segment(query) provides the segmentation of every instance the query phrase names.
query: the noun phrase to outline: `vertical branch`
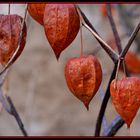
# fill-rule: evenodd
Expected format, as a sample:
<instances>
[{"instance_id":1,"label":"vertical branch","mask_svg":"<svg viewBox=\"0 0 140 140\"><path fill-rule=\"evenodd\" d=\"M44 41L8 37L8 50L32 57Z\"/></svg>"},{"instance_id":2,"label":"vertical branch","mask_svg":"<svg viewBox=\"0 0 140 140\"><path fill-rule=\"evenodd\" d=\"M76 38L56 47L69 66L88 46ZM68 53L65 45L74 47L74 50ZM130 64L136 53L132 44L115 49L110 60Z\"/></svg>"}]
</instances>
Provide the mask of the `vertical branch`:
<instances>
[{"instance_id":1,"label":"vertical branch","mask_svg":"<svg viewBox=\"0 0 140 140\"><path fill-rule=\"evenodd\" d=\"M105 131L108 127L108 123L104 114L103 121L103 128ZM100 96L101 98L101 100L102 102L105 95L104 91L103 90L102 85L99 89Z\"/></svg>"},{"instance_id":2,"label":"vertical branch","mask_svg":"<svg viewBox=\"0 0 140 140\"><path fill-rule=\"evenodd\" d=\"M96 136L100 136L101 126L104 115L107 105L108 101L110 97L110 84L111 82L115 77L116 72L117 68L117 64L115 64L114 67L113 71L110 78L106 92L102 103L101 106L98 116L96 124L95 135Z\"/></svg>"},{"instance_id":3,"label":"vertical branch","mask_svg":"<svg viewBox=\"0 0 140 140\"><path fill-rule=\"evenodd\" d=\"M124 5L119 4L117 5L117 9L120 19L120 21L123 26L123 27L125 30L127 36L130 36L133 31L134 26L132 21L129 15L125 9ZM140 35L138 35L135 40L136 44L137 44L136 53L139 52L140 52L140 46L139 48L140 44L140 38L139 40L140 36ZM137 5L133 6L133 8L137 9L136 8L140 5ZM128 11L134 12L133 11L133 9L132 8ZM131 10L131 9L132 9L132 11Z\"/></svg>"},{"instance_id":4,"label":"vertical branch","mask_svg":"<svg viewBox=\"0 0 140 140\"><path fill-rule=\"evenodd\" d=\"M107 10L107 14L109 19L112 30L115 38L116 45L118 49L119 55L122 51L122 48L120 36L119 36L116 25L115 26L115 22L113 18L110 4L107 4L106 6ZM124 70L127 70L125 71L126 73L125 74L129 76L130 75L127 69L127 67L125 63L124 64L124 60L123 62Z\"/></svg>"},{"instance_id":5,"label":"vertical branch","mask_svg":"<svg viewBox=\"0 0 140 140\"><path fill-rule=\"evenodd\" d=\"M83 56L83 40L82 29L82 25L80 28L80 56Z\"/></svg>"},{"instance_id":6,"label":"vertical branch","mask_svg":"<svg viewBox=\"0 0 140 140\"><path fill-rule=\"evenodd\" d=\"M118 49L118 52L121 53L122 49L121 41L116 27L114 20L112 15L111 8L110 4L108 4L106 5L107 11L107 15L109 19L112 30L114 35L116 44Z\"/></svg>"}]
</instances>

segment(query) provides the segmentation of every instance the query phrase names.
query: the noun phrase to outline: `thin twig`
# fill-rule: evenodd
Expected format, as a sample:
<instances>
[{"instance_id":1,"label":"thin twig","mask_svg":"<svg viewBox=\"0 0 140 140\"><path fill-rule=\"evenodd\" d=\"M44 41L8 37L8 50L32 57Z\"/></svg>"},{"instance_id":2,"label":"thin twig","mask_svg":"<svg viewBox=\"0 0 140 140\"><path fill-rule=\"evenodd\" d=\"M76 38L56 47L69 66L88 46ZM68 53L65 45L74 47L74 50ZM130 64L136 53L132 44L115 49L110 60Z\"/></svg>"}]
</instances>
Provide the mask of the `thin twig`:
<instances>
[{"instance_id":1,"label":"thin twig","mask_svg":"<svg viewBox=\"0 0 140 140\"><path fill-rule=\"evenodd\" d=\"M115 38L116 45L118 49L118 52L121 53L122 49L121 41L116 27L112 14L111 8L110 4L108 4L106 5L107 11L107 15L109 19L112 30Z\"/></svg>"},{"instance_id":2,"label":"thin twig","mask_svg":"<svg viewBox=\"0 0 140 140\"><path fill-rule=\"evenodd\" d=\"M111 75L108 85L104 98L102 103L101 106L98 117L96 123L95 136L100 136L100 134L101 126L104 115L107 105L108 101L110 97L110 84L115 77L115 75L117 68L117 63L116 65L115 63L114 68Z\"/></svg>"},{"instance_id":3,"label":"thin twig","mask_svg":"<svg viewBox=\"0 0 140 140\"><path fill-rule=\"evenodd\" d=\"M109 126L102 134L102 136L114 136L117 132L124 124L125 123L124 120L121 120L123 119L119 116L117 116L112 122Z\"/></svg>"},{"instance_id":4,"label":"thin twig","mask_svg":"<svg viewBox=\"0 0 140 140\"><path fill-rule=\"evenodd\" d=\"M7 101L6 99L5 101L5 96L4 98L2 87L0 87L0 102L1 102L4 109L10 114L11 113L11 109Z\"/></svg>"},{"instance_id":5,"label":"thin twig","mask_svg":"<svg viewBox=\"0 0 140 140\"><path fill-rule=\"evenodd\" d=\"M82 25L80 28L80 56L83 56L83 40L82 29Z\"/></svg>"},{"instance_id":6,"label":"thin twig","mask_svg":"<svg viewBox=\"0 0 140 140\"><path fill-rule=\"evenodd\" d=\"M10 69L6 69L6 71L1 75L0 76L0 101L2 104L4 108L9 114L14 116L22 132L24 136L27 136L27 133L25 129L24 130L24 126L19 116L18 112L17 112L11 99L9 98L11 97L6 96L6 99L3 93L2 87L3 85L9 70Z\"/></svg>"},{"instance_id":7,"label":"thin twig","mask_svg":"<svg viewBox=\"0 0 140 140\"><path fill-rule=\"evenodd\" d=\"M101 46L107 53L114 62L115 63L116 62L118 58L118 54L105 42L104 41L99 35L92 25L88 19L78 6L76 4L77 10L78 12L82 22L83 26L88 29L97 40L100 44Z\"/></svg>"},{"instance_id":8,"label":"thin twig","mask_svg":"<svg viewBox=\"0 0 140 140\"><path fill-rule=\"evenodd\" d=\"M11 110L10 109L10 114L14 116L18 124L20 129L22 132L24 136L28 136L28 135L25 129L20 117L17 111L16 110L14 105L10 97L8 96L6 96L6 98L10 106Z\"/></svg>"},{"instance_id":9,"label":"thin twig","mask_svg":"<svg viewBox=\"0 0 140 140\"><path fill-rule=\"evenodd\" d=\"M13 63L13 61L15 58L19 50L21 45L20 46L22 39L23 35L23 31L26 17L27 13L27 10L28 4L26 4L25 13L22 23L22 27L21 25L22 29L21 27L20 37L18 42L18 46L14 53L8 62L0 72L0 76L1 75L5 72L6 69L10 67Z\"/></svg>"},{"instance_id":10,"label":"thin twig","mask_svg":"<svg viewBox=\"0 0 140 140\"><path fill-rule=\"evenodd\" d=\"M140 21L138 24L131 35L127 44L120 55L120 58L125 56L130 47L137 35L140 29Z\"/></svg>"},{"instance_id":11,"label":"thin twig","mask_svg":"<svg viewBox=\"0 0 140 140\"><path fill-rule=\"evenodd\" d=\"M103 121L103 128L105 131L108 127L108 123L106 118L104 114ZM103 101L105 94L103 90L102 86L100 86L99 91L101 99L101 101Z\"/></svg>"},{"instance_id":12,"label":"thin twig","mask_svg":"<svg viewBox=\"0 0 140 140\"><path fill-rule=\"evenodd\" d=\"M131 21L129 16L125 13L125 10L124 5L118 4L116 6L117 13L118 11L119 19L121 20L119 20L121 24L125 30L125 32L128 37L130 36L133 30L133 26L132 21Z\"/></svg>"},{"instance_id":13,"label":"thin twig","mask_svg":"<svg viewBox=\"0 0 140 140\"><path fill-rule=\"evenodd\" d=\"M121 24L122 26L123 24L123 28L124 28L127 35L129 37L133 31L134 27L133 22L133 20L131 20L130 16L126 14L125 10L125 6L120 4L119 3L116 7L116 8L118 12ZM137 46L136 49L136 53L139 53L140 51L140 46L139 48L140 44L140 38L139 40L140 36L140 35L139 33L135 39L135 42Z\"/></svg>"}]
</instances>

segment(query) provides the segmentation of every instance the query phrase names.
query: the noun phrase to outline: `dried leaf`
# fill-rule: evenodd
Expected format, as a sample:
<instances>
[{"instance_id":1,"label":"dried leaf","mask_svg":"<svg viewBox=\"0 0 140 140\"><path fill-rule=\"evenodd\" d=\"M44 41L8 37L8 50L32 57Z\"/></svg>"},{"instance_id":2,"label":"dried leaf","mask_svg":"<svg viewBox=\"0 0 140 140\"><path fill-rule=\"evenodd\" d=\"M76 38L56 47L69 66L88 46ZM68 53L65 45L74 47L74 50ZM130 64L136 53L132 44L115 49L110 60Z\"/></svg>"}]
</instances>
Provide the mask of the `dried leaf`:
<instances>
[{"instance_id":1,"label":"dried leaf","mask_svg":"<svg viewBox=\"0 0 140 140\"><path fill-rule=\"evenodd\" d=\"M7 63L12 56L18 46L20 35L21 30L22 26L22 19L23 21L22 17L21 17L17 15L0 15L0 22L1 20L0 25L0 63L3 65ZM15 60L14 58L13 63L19 56L23 50L26 42L26 33L27 33L26 29L26 25L24 24L23 34L20 46L20 48L17 54L16 55Z\"/></svg>"},{"instance_id":2,"label":"dried leaf","mask_svg":"<svg viewBox=\"0 0 140 140\"><path fill-rule=\"evenodd\" d=\"M102 79L102 71L101 66L97 58L93 56L82 56L78 58L72 58L66 63L65 72L65 76L67 84L70 90L74 95L75 96L83 102L87 109L89 108L89 104L92 99L96 93L101 83Z\"/></svg>"},{"instance_id":3,"label":"dried leaf","mask_svg":"<svg viewBox=\"0 0 140 140\"><path fill-rule=\"evenodd\" d=\"M130 127L132 121L136 115L137 112L140 106L140 79L136 77L129 77L127 78L123 78L120 80L114 80L112 81L110 86L110 90L112 101L114 105L116 110L120 115L125 122L126 122L128 127Z\"/></svg>"},{"instance_id":4,"label":"dried leaf","mask_svg":"<svg viewBox=\"0 0 140 140\"><path fill-rule=\"evenodd\" d=\"M45 7L46 3L39 3L37 4L28 4L28 10L29 14L33 17L32 18L42 25L43 25L43 20Z\"/></svg>"},{"instance_id":5,"label":"dried leaf","mask_svg":"<svg viewBox=\"0 0 140 140\"><path fill-rule=\"evenodd\" d=\"M76 36L79 30L80 26L80 21L79 16L74 5L72 4L47 4L45 8L44 19L44 24L46 36L58 60L60 53L72 43Z\"/></svg>"}]
</instances>

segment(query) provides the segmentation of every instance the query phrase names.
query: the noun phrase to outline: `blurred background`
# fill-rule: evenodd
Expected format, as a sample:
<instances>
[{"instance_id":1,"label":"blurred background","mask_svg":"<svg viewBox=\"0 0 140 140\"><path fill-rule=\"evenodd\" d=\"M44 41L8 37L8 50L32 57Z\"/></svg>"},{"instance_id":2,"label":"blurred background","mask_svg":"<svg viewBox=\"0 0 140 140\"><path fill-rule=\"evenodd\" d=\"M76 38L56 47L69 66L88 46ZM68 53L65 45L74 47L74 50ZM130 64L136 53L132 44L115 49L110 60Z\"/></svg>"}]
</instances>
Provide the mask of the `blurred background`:
<instances>
[{"instance_id":1,"label":"blurred background","mask_svg":"<svg viewBox=\"0 0 140 140\"><path fill-rule=\"evenodd\" d=\"M39 25L28 13L26 22L28 30L27 41L25 48L19 59L15 62L10 71L7 78L8 90L7 94L11 97L21 117L26 129L30 136L93 136L95 130L96 120L100 109L101 101L100 91L105 92L113 67L113 63L104 50L100 46L90 32L83 28L83 32L84 54L87 55L91 54L97 56L102 66L103 72L103 79L100 89L92 100L89 106L89 111L87 111L83 104L75 97L72 94L67 87L64 75L64 68L66 63L69 58L80 56L80 37L79 33L72 43L61 55L59 61L57 61L53 52L46 38L43 26ZM78 4L82 10L105 41L109 43L113 36L109 21L102 11L101 8L103 4ZM140 19L140 6L132 4L123 4L123 8L128 11L128 17L128 19L131 23L131 27L125 28L124 21L117 9L113 15L120 37L121 35L122 46L124 47L132 31ZM0 113L0 136L7 136L14 135L18 136L22 135L14 118L7 113L3 108ZM129 131L125 125L118 131L117 136L127 136L131 135L138 136L140 135L140 113L138 112L133 122ZM109 101L105 116L108 124L112 121L117 114L110 99ZM25 4L11 4L11 13L22 15L23 17L25 9ZM8 14L8 4L0 4L0 14ZM138 53L138 42L134 42L130 50L134 52ZM134 13L131 16L130 13Z\"/></svg>"}]
</instances>

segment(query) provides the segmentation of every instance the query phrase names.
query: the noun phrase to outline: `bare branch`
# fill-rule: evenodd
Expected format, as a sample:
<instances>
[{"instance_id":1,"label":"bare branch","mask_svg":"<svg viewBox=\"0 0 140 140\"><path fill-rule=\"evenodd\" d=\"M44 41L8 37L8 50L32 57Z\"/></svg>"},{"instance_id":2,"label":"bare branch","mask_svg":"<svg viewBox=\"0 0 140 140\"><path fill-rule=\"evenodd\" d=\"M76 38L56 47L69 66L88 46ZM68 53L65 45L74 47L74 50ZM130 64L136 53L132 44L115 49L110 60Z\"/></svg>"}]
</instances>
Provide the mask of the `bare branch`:
<instances>
[{"instance_id":1,"label":"bare branch","mask_svg":"<svg viewBox=\"0 0 140 140\"><path fill-rule=\"evenodd\" d=\"M103 123L102 126L103 124L103 128L105 131L108 127L108 123L105 115L104 115L103 119ZM103 90L102 86L100 86L99 91L101 99L101 101L103 101L105 94Z\"/></svg>"},{"instance_id":2,"label":"bare branch","mask_svg":"<svg viewBox=\"0 0 140 140\"><path fill-rule=\"evenodd\" d=\"M5 96L7 97L5 97L3 93L2 87L3 85L9 70L9 68L7 69L6 70L1 76L0 74L0 101L2 104L2 105L7 112L11 115L14 116L18 124L20 129L25 137L26 135L27 137L27 133L25 129L24 130L24 126L18 113L16 110L14 105L10 97Z\"/></svg>"},{"instance_id":3,"label":"bare branch","mask_svg":"<svg viewBox=\"0 0 140 140\"><path fill-rule=\"evenodd\" d=\"M131 35L127 44L120 55L120 58L125 56L130 47L137 35L140 29L140 21L139 23L136 27Z\"/></svg>"},{"instance_id":4,"label":"bare branch","mask_svg":"<svg viewBox=\"0 0 140 140\"><path fill-rule=\"evenodd\" d=\"M18 124L20 129L22 132L24 136L28 136L28 135L25 129L20 117L17 111L16 110L14 105L10 97L8 96L6 96L6 98L10 106L10 114L14 116Z\"/></svg>"},{"instance_id":5,"label":"bare branch","mask_svg":"<svg viewBox=\"0 0 140 140\"><path fill-rule=\"evenodd\" d=\"M121 53L122 49L121 41L116 27L114 20L112 16L111 8L110 4L108 4L106 5L107 9L107 13L110 23L112 29L115 39L116 45L118 49L118 52Z\"/></svg>"},{"instance_id":6,"label":"bare branch","mask_svg":"<svg viewBox=\"0 0 140 140\"><path fill-rule=\"evenodd\" d=\"M100 136L100 133L102 121L104 116L108 101L110 97L110 84L115 77L115 75L117 68L117 64L115 64L115 65L110 78L106 92L102 103L101 106L98 117L96 123L95 136Z\"/></svg>"},{"instance_id":7,"label":"bare branch","mask_svg":"<svg viewBox=\"0 0 140 140\"><path fill-rule=\"evenodd\" d=\"M108 44L103 41L103 39L102 39L94 28L85 15L77 5L76 8L77 6L77 10L82 21L83 26L87 28L97 40L100 44L103 49L107 52L110 57L114 62L115 63L116 63L118 59L118 55Z\"/></svg>"},{"instance_id":8,"label":"bare branch","mask_svg":"<svg viewBox=\"0 0 140 140\"><path fill-rule=\"evenodd\" d=\"M114 136L117 132L124 124L125 123L123 119L122 121L122 118L119 116L117 116L112 122L108 128L103 132L102 136Z\"/></svg>"}]
</instances>

